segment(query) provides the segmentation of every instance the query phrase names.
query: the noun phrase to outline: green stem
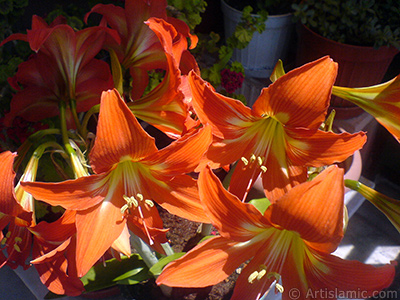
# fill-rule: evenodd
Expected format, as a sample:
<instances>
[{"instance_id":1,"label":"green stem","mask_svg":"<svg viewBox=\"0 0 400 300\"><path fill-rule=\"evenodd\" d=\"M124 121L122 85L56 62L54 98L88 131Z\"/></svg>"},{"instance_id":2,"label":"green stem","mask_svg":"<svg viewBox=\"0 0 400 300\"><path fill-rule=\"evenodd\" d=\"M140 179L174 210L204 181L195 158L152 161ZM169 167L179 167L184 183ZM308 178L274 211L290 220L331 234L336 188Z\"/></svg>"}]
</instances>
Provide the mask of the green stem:
<instances>
[{"instance_id":1,"label":"green stem","mask_svg":"<svg viewBox=\"0 0 400 300\"><path fill-rule=\"evenodd\" d=\"M132 245L136 250L142 258L144 262L145 262L149 269L158 262L158 260L150 246L145 243L142 239L133 234L131 234L131 236L130 240ZM172 289L171 288L167 286L161 285L160 288L165 296L169 297L171 294ZM157 278L157 276L154 277Z\"/></svg>"},{"instance_id":2,"label":"green stem","mask_svg":"<svg viewBox=\"0 0 400 300\"><path fill-rule=\"evenodd\" d=\"M92 115L99 112L100 109L100 105L98 104L99 105L95 105L87 112L86 113L83 119L81 129L81 134L84 139L85 139L88 133L88 128L87 130L88 123Z\"/></svg>"},{"instance_id":3,"label":"green stem","mask_svg":"<svg viewBox=\"0 0 400 300\"><path fill-rule=\"evenodd\" d=\"M79 134L82 134L82 129L81 124L79 120L79 118L77 114L76 105L76 101L75 99L71 99L70 102L70 104L72 115L73 116L76 127Z\"/></svg>"}]
</instances>

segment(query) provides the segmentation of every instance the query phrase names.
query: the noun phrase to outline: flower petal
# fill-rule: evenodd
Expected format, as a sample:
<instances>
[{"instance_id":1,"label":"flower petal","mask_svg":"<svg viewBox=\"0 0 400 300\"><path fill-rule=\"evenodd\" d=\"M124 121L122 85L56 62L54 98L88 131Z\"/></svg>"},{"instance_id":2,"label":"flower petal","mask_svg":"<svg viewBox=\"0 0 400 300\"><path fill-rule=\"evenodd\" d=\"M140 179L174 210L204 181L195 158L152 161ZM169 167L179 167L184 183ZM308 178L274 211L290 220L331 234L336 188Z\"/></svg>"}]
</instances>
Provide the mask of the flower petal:
<instances>
[{"instance_id":1,"label":"flower petal","mask_svg":"<svg viewBox=\"0 0 400 300\"><path fill-rule=\"evenodd\" d=\"M253 205L241 202L238 198L226 191L217 177L213 173L209 167L206 167L200 174L198 182L200 197L207 214L211 220L212 224L217 228L222 236L237 241L244 241L249 240L266 229L270 224Z\"/></svg>"},{"instance_id":2,"label":"flower petal","mask_svg":"<svg viewBox=\"0 0 400 300\"><path fill-rule=\"evenodd\" d=\"M335 297L339 297L352 298L367 298L376 296L379 291L391 285L395 275L395 268L396 262L378 267L370 265L364 264L358 261L348 261L332 255L315 255L316 259L326 267L320 269L313 263L305 266L305 271L310 288L309 293L323 290L327 292L331 291L336 293ZM348 295L354 294L352 296L346 296L346 291ZM320 298L325 298L320 296Z\"/></svg>"},{"instance_id":3,"label":"flower petal","mask_svg":"<svg viewBox=\"0 0 400 300\"><path fill-rule=\"evenodd\" d=\"M190 134L188 134L178 140L173 142L168 146L145 158L142 162L149 165L153 165L156 169L160 168L172 176L185 173L189 173L193 171L199 163L204 154L212 141L211 129L210 125L205 127Z\"/></svg>"},{"instance_id":4,"label":"flower petal","mask_svg":"<svg viewBox=\"0 0 400 300\"><path fill-rule=\"evenodd\" d=\"M172 262L166 266L156 281L158 285L162 284L175 287L205 287L214 285L231 275L240 264L250 258L254 252L250 247L241 246L240 243L229 241L222 237L216 237L207 240L198 245L181 258Z\"/></svg>"},{"instance_id":5,"label":"flower petal","mask_svg":"<svg viewBox=\"0 0 400 300\"><path fill-rule=\"evenodd\" d=\"M8 151L0 153L0 174L1 178L0 187L0 212L4 214L20 218L30 223L32 219L32 213L24 210L17 200L15 194L14 187L14 183L15 173L13 169L14 157L18 154Z\"/></svg>"},{"instance_id":6,"label":"flower petal","mask_svg":"<svg viewBox=\"0 0 400 300\"><path fill-rule=\"evenodd\" d=\"M146 184L147 188L146 189L154 200L165 209L171 213L190 220L192 221L199 222L210 223L210 221L204 210L199 198L197 182L188 175L179 175L172 178L163 176L156 177L157 182L149 181Z\"/></svg>"},{"instance_id":7,"label":"flower petal","mask_svg":"<svg viewBox=\"0 0 400 300\"><path fill-rule=\"evenodd\" d=\"M153 138L144 131L133 114L124 102L116 89L107 91L102 93L99 119L95 144L90 154L91 164L95 172L99 173L110 170L114 164L120 162L122 158L127 157L133 160L138 160L156 151L157 151Z\"/></svg>"},{"instance_id":8,"label":"flower petal","mask_svg":"<svg viewBox=\"0 0 400 300\"><path fill-rule=\"evenodd\" d=\"M360 132L353 134L345 133L337 134L330 132L325 132L320 130L314 131L301 128L297 128L295 129L287 129L286 132L288 136L287 154L293 164L298 165L320 167L343 161L352 155L364 145L367 139L365 132Z\"/></svg>"},{"instance_id":9,"label":"flower petal","mask_svg":"<svg viewBox=\"0 0 400 300\"><path fill-rule=\"evenodd\" d=\"M94 206L101 202L108 193L108 188L106 184L108 174L101 174L99 175L93 175L85 177L81 177L75 180L69 180L57 183L33 182L20 182L23 189L34 196L34 198L44 201L54 206L59 205L70 210L84 210Z\"/></svg>"},{"instance_id":10,"label":"flower petal","mask_svg":"<svg viewBox=\"0 0 400 300\"><path fill-rule=\"evenodd\" d=\"M320 174L313 180L296 186L268 208L264 215L273 223L278 225L284 229L297 232L311 247L327 253L333 252L337 247L343 236L344 198L344 171L336 166L331 166Z\"/></svg>"},{"instance_id":11,"label":"flower petal","mask_svg":"<svg viewBox=\"0 0 400 300\"><path fill-rule=\"evenodd\" d=\"M192 91L192 103L197 115L203 124L210 124L213 129L213 134L220 138L231 139L236 138L243 134L246 127L251 125L255 118L252 116L251 109L247 107L241 102L216 93L212 87L198 75L194 72L190 72L188 76L189 83Z\"/></svg>"},{"instance_id":12,"label":"flower petal","mask_svg":"<svg viewBox=\"0 0 400 300\"><path fill-rule=\"evenodd\" d=\"M112 245L120 236L126 225L126 222L121 213L121 208L110 201L105 201L100 204L88 210L77 213L76 217L77 237L76 260L78 276L81 277L87 273L88 271Z\"/></svg>"},{"instance_id":13,"label":"flower petal","mask_svg":"<svg viewBox=\"0 0 400 300\"><path fill-rule=\"evenodd\" d=\"M260 96L253 105L253 111L260 116L264 115L273 116L284 125L295 127L305 127L317 129L324 120L329 104L332 87L336 78L337 72L337 64L332 61L328 56L312 62L311 62L291 71L279 78L267 88L263 89Z\"/></svg>"}]
</instances>

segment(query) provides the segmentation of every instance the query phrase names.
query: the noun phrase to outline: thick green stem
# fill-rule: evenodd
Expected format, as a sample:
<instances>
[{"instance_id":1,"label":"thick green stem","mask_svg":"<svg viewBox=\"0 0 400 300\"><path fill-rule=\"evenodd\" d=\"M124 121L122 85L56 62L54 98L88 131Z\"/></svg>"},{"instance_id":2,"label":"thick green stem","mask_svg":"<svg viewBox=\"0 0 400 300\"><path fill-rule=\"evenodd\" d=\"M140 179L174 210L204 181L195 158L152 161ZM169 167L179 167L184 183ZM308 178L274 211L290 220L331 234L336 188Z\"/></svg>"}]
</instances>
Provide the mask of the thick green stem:
<instances>
[{"instance_id":1,"label":"thick green stem","mask_svg":"<svg viewBox=\"0 0 400 300\"><path fill-rule=\"evenodd\" d=\"M144 262L145 262L149 269L158 262L158 260L150 246L146 244L143 240L136 236L136 235L132 234L130 240L132 245L136 250L142 258ZM161 285L160 288L165 296L170 297L172 289L171 288L167 286Z\"/></svg>"},{"instance_id":2,"label":"thick green stem","mask_svg":"<svg viewBox=\"0 0 400 300\"><path fill-rule=\"evenodd\" d=\"M84 139L87 137L88 131L88 124L90 119L93 114L98 113L100 109L100 105L94 105L85 115L82 122L81 130L81 134Z\"/></svg>"},{"instance_id":3,"label":"thick green stem","mask_svg":"<svg viewBox=\"0 0 400 300\"><path fill-rule=\"evenodd\" d=\"M71 99L70 101L70 105L73 118L77 129L78 133L82 135L82 129L81 124L79 120L79 118L77 114L76 105L76 101L75 99Z\"/></svg>"}]
</instances>

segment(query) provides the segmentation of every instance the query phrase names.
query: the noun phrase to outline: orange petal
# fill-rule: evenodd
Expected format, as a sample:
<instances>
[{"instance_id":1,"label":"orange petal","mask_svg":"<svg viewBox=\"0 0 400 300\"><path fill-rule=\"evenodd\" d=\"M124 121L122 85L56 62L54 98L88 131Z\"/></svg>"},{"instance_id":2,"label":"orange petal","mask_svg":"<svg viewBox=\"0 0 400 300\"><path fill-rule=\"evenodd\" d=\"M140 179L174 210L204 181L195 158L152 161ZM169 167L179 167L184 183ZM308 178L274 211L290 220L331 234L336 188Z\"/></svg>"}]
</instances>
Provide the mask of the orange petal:
<instances>
[{"instance_id":1,"label":"orange petal","mask_svg":"<svg viewBox=\"0 0 400 300\"><path fill-rule=\"evenodd\" d=\"M44 201L54 206L59 205L70 210L84 210L94 206L101 202L107 194L108 190L106 183L108 174L103 174L99 175L92 175L85 177L81 177L75 180L68 180L63 182L55 183L29 182L20 182L23 189L34 196L34 198Z\"/></svg>"},{"instance_id":2,"label":"orange petal","mask_svg":"<svg viewBox=\"0 0 400 300\"><path fill-rule=\"evenodd\" d=\"M14 157L18 154L8 151L0 153L0 174L1 178L0 187L0 211L1 213L20 218L28 222L30 222L32 218L32 213L24 210L17 200L15 194L14 187L14 183L15 173L13 169Z\"/></svg>"},{"instance_id":3,"label":"orange petal","mask_svg":"<svg viewBox=\"0 0 400 300\"><path fill-rule=\"evenodd\" d=\"M263 89L262 93L253 106L253 111L260 116L264 114L271 116L275 116L281 123L294 127L305 127L317 129L324 120L329 104L332 87L336 78L337 72L337 64L333 62L328 56L302 66L289 72L278 79L266 89Z\"/></svg>"},{"instance_id":4,"label":"orange petal","mask_svg":"<svg viewBox=\"0 0 400 300\"><path fill-rule=\"evenodd\" d=\"M206 167L200 174L198 182L199 188L200 198L212 223L219 231L222 236L237 241L244 241L249 240L270 226L268 222L252 204L243 203L235 196L226 191L217 177L213 173L209 167Z\"/></svg>"},{"instance_id":5,"label":"orange petal","mask_svg":"<svg viewBox=\"0 0 400 300\"><path fill-rule=\"evenodd\" d=\"M213 134L220 138L231 139L237 138L244 133L246 128L251 125L255 118L252 116L251 109L245 106L241 101L226 97L215 92L213 88L197 74L193 72L191 72L188 77L192 93L192 103L197 115L203 124L210 124L213 129Z\"/></svg>"},{"instance_id":6,"label":"orange petal","mask_svg":"<svg viewBox=\"0 0 400 300\"><path fill-rule=\"evenodd\" d=\"M167 174L171 176L192 172L199 163L200 159L201 159L212 141L211 129L210 125L205 127L191 134L186 135L180 139L170 144L170 145L147 157L142 162L145 164L153 165L155 167L164 169Z\"/></svg>"},{"instance_id":7,"label":"orange petal","mask_svg":"<svg viewBox=\"0 0 400 300\"><path fill-rule=\"evenodd\" d=\"M298 232L302 238L313 248L329 253L333 252L340 242L343 236L344 196L344 171L336 166L331 166L320 174L313 180L296 186L272 205L268 209L265 214L272 222L287 230Z\"/></svg>"},{"instance_id":8,"label":"orange petal","mask_svg":"<svg viewBox=\"0 0 400 300\"><path fill-rule=\"evenodd\" d=\"M133 114L124 102L116 89L103 92L101 99L99 119L95 144L90 154L91 164L95 173L100 173L109 170L124 157L129 157L134 160L139 160L145 156L157 151L153 138L144 131Z\"/></svg>"},{"instance_id":9,"label":"orange petal","mask_svg":"<svg viewBox=\"0 0 400 300\"><path fill-rule=\"evenodd\" d=\"M180 175L172 178L168 177L160 177L160 182L147 182L147 189L152 198L165 209L171 213L190 220L192 221L199 222L210 223L210 221L204 210L199 198L197 182L188 175Z\"/></svg>"},{"instance_id":10,"label":"orange petal","mask_svg":"<svg viewBox=\"0 0 400 300\"><path fill-rule=\"evenodd\" d=\"M254 250L239 243L233 242L221 237L216 237L207 240L198 245L181 258L167 265L161 274L157 279L157 284L162 284L175 287L205 287L214 285L223 280L233 273L238 266L243 262L252 257Z\"/></svg>"},{"instance_id":11,"label":"orange petal","mask_svg":"<svg viewBox=\"0 0 400 300\"><path fill-rule=\"evenodd\" d=\"M370 265L364 264L358 261L348 261L332 255L315 255L315 258L326 267L327 271L319 269L317 264L310 264L305 266L305 271L310 288L310 292L315 292L319 290L332 291L338 293L342 293L346 299L346 292L347 290L349 295L359 293L358 295L348 297L349 298L360 298L364 299L376 296L379 291L391 285L395 275L395 268L396 262L378 267ZM340 294L336 295L340 298Z\"/></svg>"},{"instance_id":12,"label":"orange petal","mask_svg":"<svg viewBox=\"0 0 400 300\"><path fill-rule=\"evenodd\" d=\"M76 260L78 277L83 277L87 272L113 244L120 236L125 227L126 222L121 213L121 207L111 202L105 201L95 207L77 214L76 216L77 238Z\"/></svg>"},{"instance_id":13,"label":"orange petal","mask_svg":"<svg viewBox=\"0 0 400 300\"><path fill-rule=\"evenodd\" d=\"M365 133L361 132L353 134L346 133L336 134L331 132L315 131L300 128L294 129L287 129L286 132L288 136L287 153L288 156L295 165L301 165L319 167L343 161L352 155L364 145L367 138Z\"/></svg>"},{"instance_id":14,"label":"orange petal","mask_svg":"<svg viewBox=\"0 0 400 300\"><path fill-rule=\"evenodd\" d=\"M297 166L293 165L289 158L286 161L286 165L282 166L278 161L278 160L275 156L271 155L268 159L266 163L267 171L262 176L262 180L265 194L268 199L272 202L274 202L284 195L293 187L307 180L307 169L302 166Z\"/></svg>"}]
</instances>

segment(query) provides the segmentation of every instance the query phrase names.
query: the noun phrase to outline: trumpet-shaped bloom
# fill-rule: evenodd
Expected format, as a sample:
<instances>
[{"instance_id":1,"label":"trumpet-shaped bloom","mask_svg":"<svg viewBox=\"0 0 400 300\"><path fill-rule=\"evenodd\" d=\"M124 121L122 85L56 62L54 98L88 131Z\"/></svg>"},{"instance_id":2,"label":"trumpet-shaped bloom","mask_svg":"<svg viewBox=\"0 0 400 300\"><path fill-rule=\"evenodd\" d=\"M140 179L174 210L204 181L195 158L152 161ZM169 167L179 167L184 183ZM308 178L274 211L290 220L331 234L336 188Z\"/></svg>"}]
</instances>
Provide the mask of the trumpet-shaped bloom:
<instances>
[{"instance_id":1,"label":"trumpet-shaped bloom","mask_svg":"<svg viewBox=\"0 0 400 300\"><path fill-rule=\"evenodd\" d=\"M343 237L344 196L343 171L336 166L331 166L311 181L296 186L281 198L269 206L263 215L251 204L242 202L224 189L221 183L208 167L201 172L199 179L200 197L205 209L221 236L209 239L194 248L181 258L167 265L157 280L158 284L181 287L202 287L213 285L227 277L244 262L251 260L241 271L231 300L246 299L260 299L268 289L273 281L281 278L284 290L282 295L284 300L290 300L290 289L296 287L298 299L306 299L311 291L317 300L324 297L316 292L322 290L332 293L365 290L365 297L371 296L375 292L389 286L394 278L395 269L392 263L379 268L356 261L347 261L331 255Z\"/></svg>"},{"instance_id":2,"label":"trumpet-shaped bloom","mask_svg":"<svg viewBox=\"0 0 400 300\"><path fill-rule=\"evenodd\" d=\"M307 167L312 166L318 167L342 161L351 155L365 143L366 137L364 133L350 134L346 133L338 134L319 130L319 126L324 121L329 104L330 95L337 71L337 65L328 57L324 57L285 74L268 87L263 89L259 97L251 109L245 106L239 101L220 95L196 74L191 73L189 80L192 89L193 101L193 107L201 122L212 126L215 140L207 153L207 158L213 163L212 167L219 167L238 161L231 180L229 190L243 200L247 192L257 178L261 175L264 189L268 198L273 201L280 197L292 186L305 181L307 177Z\"/></svg>"},{"instance_id":3,"label":"trumpet-shaped bloom","mask_svg":"<svg viewBox=\"0 0 400 300\"><path fill-rule=\"evenodd\" d=\"M74 250L69 250L69 256L65 247L75 232L75 211L68 211L58 220L52 223L41 222L36 225L36 221L32 219L32 205L22 203L25 197L21 191L15 196L14 182L15 174L13 170L13 164L16 154L7 151L0 154L0 176L2 179L2 184L0 187L1 201L0 206L0 227L1 231L0 235L1 239L0 254L0 268L6 264L13 268L20 266L26 269L30 266L25 263L31 252L34 259L55 248L61 244L63 249L52 258L35 266L40 276L41 281L54 293L75 296L81 294L83 290L83 284L76 275L72 262L74 258L70 252ZM8 231L2 233L6 227ZM8 252L6 256L3 251ZM29 175L23 178L28 179ZM26 211L22 205L28 209Z\"/></svg>"},{"instance_id":4,"label":"trumpet-shaped bloom","mask_svg":"<svg viewBox=\"0 0 400 300\"><path fill-rule=\"evenodd\" d=\"M400 234L400 201L387 196L359 182L347 179L345 182L346 186L356 191L365 197L369 201L385 215L399 232Z\"/></svg>"},{"instance_id":5,"label":"trumpet-shaped bloom","mask_svg":"<svg viewBox=\"0 0 400 300\"><path fill-rule=\"evenodd\" d=\"M62 24L61 19L56 19L57 21L49 26L39 16L33 16L32 23L32 28L26 35L20 34L14 34L3 41L0 46L9 41L17 39L28 41L31 47L37 53L25 62L21 63L16 74L10 81L14 88L18 90L11 101L11 111L6 115L5 122L9 127L16 116L20 116L29 121L34 122L57 115L60 101L65 101L68 105L70 100L74 100L77 112L87 111L94 105L99 103L101 92L113 87L112 77L107 63L94 58L102 48L107 35L119 42L118 34L110 29L100 26L87 28L76 32L66 24Z\"/></svg>"},{"instance_id":6,"label":"trumpet-shaped bloom","mask_svg":"<svg viewBox=\"0 0 400 300\"><path fill-rule=\"evenodd\" d=\"M168 65L163 81L148 94L134 101L127 103L137 118L141 119L151 124L173 138L177 138L193 126L194 122L190 117L187 104L183 101L184 96L181 90L181 72L179 68L179 58L183 49L186 49L187 43L186 39L183 35L179 34L173 26L162 19L150 18L146 23L159 39L165 53Z\"/></svg>"},{"instance_id":7,"label":"trumpet-shaped bloom","mask_svg":"<svg viewBox=\"0 0 400 300\"><path fill-rule=\"evenodd\" d=\"M128 226L135 226L137 230L141 231L149 244L155 244L166 241L165 234L162 230L162 224L154 201L172 213L196 221L207 222L208 219L203 210L199 199L196 181L186 174L194 170L211 141L211 131L209 127L190 133L172 143L168 147L158 150L155 145L154 139L145 132L116 90L110 90L102 94L96 140L90 155L91 166L95 174L59 183L47 183L31 182L21 183L25 190L33 195L36 199L40 199L52 205L60 205L67 209L76 211L77 240L76 245L76 259L78 276L83 276L104 253L107 249L116 244L123 253L130 254L129 234L123 234Z\"/></svg>"},{"instance_id":8,"label":"trumpet-shaped bloom","mask_svg":"<svg viewBox=\"0 0 400 300\"><path fill-rule=\"evenodd\" d=\"M377 121L383 126L400 142L400 103L399 99L400 95L400 76L398 76L387 82L373 86L358 88L351 88L334 86L332 92L333 94L351 102L357 105L376 118Z\"/></svg>"}]
</instances>

